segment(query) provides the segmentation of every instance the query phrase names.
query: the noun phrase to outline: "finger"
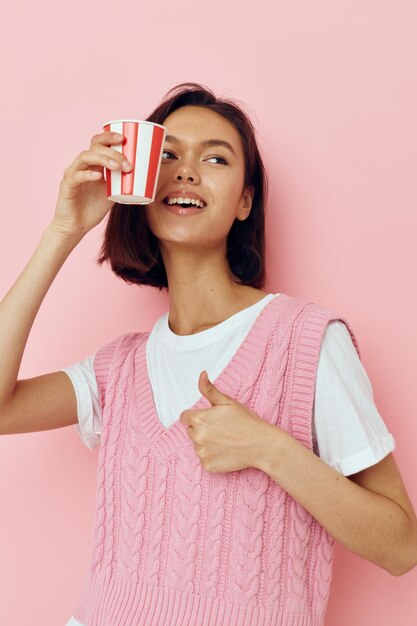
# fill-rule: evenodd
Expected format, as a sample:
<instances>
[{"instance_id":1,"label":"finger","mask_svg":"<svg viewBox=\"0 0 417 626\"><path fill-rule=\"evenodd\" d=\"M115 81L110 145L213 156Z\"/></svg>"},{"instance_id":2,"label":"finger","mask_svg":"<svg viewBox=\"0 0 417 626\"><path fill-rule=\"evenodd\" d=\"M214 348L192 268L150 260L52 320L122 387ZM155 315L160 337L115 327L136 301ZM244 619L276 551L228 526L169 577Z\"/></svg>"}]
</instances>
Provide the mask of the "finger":
<instances>
[{"instance_id":1,"label":"finger","mask_svg":"<svg viewBox=\"0 0 417 626\"><path fill-rule=\"evenodd\" d=\"M199 430L195 429L191 429L191 437L192 439L194 444L200 449L201 449L205 442L204 441L204 434Z\"/></svg>"},{"instance_id":2,"label":"finger","mask_svg":"<svg viewBox=\"0 0 417 626\"><path fill-rule=\"evenodd\" d=\"M233 399L228 396L215 387L208 377L207 373L204 369L200 374L198 382L198 386L200 391L204 397L208 399L212 406L218 405L233 404Z\"/></svg>"},{"instance_id":3,"label":"finger","mask_svg":"<svg viewBox=\"0 0 417 626\"><path fill-rule=\"evenodd\" d=\"M98 153L106 158L111 159L117 161L121 165L127 160L125 155L119 151L109 147L107 147L101 144L96 144L91 148L90 152Z\"/></svg>"},{"instance_id":4,"label":"finger","mask_svg":"<svg viewBox=\"0 0 417 626\"><path fill-rule=\"evenodd\" d=\"M71 197L76 193L79 186L84 183L89 182L93 182L100 181L103 177L103 173L91 170L82 170L80 171L75 171L69 174L65 175L60 184L60 190L64 192Z\"/></svg>"},{"instance_id":5,"label":"finger","mask_svg":"<svg viewBox=\"0 0 417 626\"><path fill-rule=\"evenodd\" d=\"M96 144L91 151L86 151L86 155L94 154L98 154L105 160L106 166L112 169L117 169L119 168L125 171L131 170L133 166L128 160L124 154L117 150L112 149L107 147L100 144Z\"/></svg>"},{"instance_id":6,"label":"finger","mask_svg":"<svg viewBox=\"0 0 417 626\"><path fill-rule=\"evenodd\" d=\"M83 170L81 171L76 171L72 174L71 179L69 186L75 187L84 182L99 180L104 176L101 172L90 170Z\"/></svg>"},{"instance_id":7,"label":"finger","mask_svg":"<svg viewBox=\"0 0 417 626\"><path fill-rule=\"evenodd\" d=\"M188 427L192 425L191 422L191 416L187 411L183 411L180 415L179 420L184 426Z\"/></svg>"},{"instance_id":8,"label":"finger","mask_svg":"<svg viewBox=\"0 0 417 626\"><path fill-rule=\"evenodd\" d=\"M91 147L96 144L101 144L109 146L115 144L121 144L124 140L124 135L108 131L104 131L104 132L97 134L92 137L90 145Z\"/></svg>"},{"instance_id":9,"label":"finger","mask_svg":"<svg viewBox=\"0 0 417 626\"><path fill-rule=\"evenodd\" d=\"M111 151L110 157L107 152L105 155L101 150L93 150L89 151L83 151L74 161L70 169L75 170L84 170L92 166L99 166L114 170L120 169L118 170L128 171L132 169L132 165L127 161L123 155L115 151ZM128 163L129 165L124 166L124 163Z\"/></svg>"},{"instance_id":10,"label":"finger","mask_svg":"<svg viewBox=\"0 0 417 626\"><path fill-rule=\"evenodd\" d=\"M180 415L180 420L185 426L190 427L195 427L204 423L204 413L200 411L193 409L188 409L183 411Z\"/></svg>"}]
</instances>

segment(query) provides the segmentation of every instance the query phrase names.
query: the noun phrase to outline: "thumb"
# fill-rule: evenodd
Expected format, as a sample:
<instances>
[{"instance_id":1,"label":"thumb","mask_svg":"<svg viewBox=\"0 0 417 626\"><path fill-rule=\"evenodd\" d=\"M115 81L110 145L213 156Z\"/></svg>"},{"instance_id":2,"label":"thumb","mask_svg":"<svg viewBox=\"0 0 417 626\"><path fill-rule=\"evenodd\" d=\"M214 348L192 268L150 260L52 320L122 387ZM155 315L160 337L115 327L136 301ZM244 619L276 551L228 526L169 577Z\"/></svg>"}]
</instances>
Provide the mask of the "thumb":
<instances>
[{"instance_id":1,"label":"thumb","mask_svg":"<svg viewBox=\"0 0 417 626\"><path fill-rule=\"evenodd\" d=\"M209 380L207 372L205 370L200 373L198 384L199 390L201 394L209 400L212 405L229 404L233 402L233 399L228 396L215 387L211 381Z\"/></svg>"}]
</instances>

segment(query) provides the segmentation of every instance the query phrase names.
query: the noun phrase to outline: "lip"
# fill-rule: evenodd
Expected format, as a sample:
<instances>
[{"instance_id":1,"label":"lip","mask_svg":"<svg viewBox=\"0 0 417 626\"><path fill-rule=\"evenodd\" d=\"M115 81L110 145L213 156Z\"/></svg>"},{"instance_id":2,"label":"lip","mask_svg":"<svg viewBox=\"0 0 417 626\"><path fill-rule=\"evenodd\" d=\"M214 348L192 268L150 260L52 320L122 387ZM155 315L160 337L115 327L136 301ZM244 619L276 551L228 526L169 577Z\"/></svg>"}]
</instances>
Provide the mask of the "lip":
<instances>
[{"instance_id":1,"label":"lip","mask_svg":"<svg viewBox=\"0 0 417 626\"><path fill-rule=\"evenodd\" d=\"M178 205L169 205L163 202L164 207L170 212L180 216L195 215L204 212L206 207L202 208L191 207L191 204L190 207L184 208Z\"/></svg>"}]
</instances>

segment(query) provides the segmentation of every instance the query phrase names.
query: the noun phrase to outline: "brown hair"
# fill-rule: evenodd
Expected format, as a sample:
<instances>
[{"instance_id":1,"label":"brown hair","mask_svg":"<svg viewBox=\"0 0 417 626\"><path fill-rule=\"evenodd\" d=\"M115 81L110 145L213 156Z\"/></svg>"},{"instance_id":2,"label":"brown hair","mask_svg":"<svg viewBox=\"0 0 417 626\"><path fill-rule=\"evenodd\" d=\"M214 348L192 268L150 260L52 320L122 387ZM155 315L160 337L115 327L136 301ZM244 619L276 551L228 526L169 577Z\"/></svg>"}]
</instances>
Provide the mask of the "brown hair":
<instances>
[{"instance_id":1,"label":"brown hair","mask_svg":"<svg viewBox=\"0 0 417 626\"><path fill-rule=\"evenodd\" d=\"M145 120L162 124L168 115L182 107L190 105L207 107L226 118L238 131L242 140L245 163L245 174L244 187L254 187L252 207L248 217L242 221L235 219L229 232L227 242L227 256L232 273L239 278L240 283L262 289L265 282L265 237L264 228L265 218L264 211L267 195L267 174L256 142L254 126L248 116L237 102L216 97L212 91L203 85L195 83L183 83L171 89L164 97L161 103ZM131 284L145 284L168 290L167 276L157 239L148 227L145 211L138 210L136 205L130 205L115 203L110 211L102 245L97 261L99 265L106 261L110 262L111 268L118 277Z\"/></svg>"}]
</instances>

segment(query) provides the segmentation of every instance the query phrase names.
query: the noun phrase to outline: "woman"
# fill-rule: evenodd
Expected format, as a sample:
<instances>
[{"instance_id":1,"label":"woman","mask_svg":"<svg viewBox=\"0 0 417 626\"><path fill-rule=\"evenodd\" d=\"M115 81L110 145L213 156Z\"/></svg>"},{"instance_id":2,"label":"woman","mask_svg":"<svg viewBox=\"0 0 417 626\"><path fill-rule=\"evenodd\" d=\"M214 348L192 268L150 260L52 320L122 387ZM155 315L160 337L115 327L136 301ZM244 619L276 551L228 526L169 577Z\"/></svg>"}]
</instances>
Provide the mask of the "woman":
<instances>
[{"instance_id":1,"label":"woman","mask_svg":"<svg viewBox=\"0 0 417 626\"><path fill-rule=\"evenodd\" d=\"M131 169L115 146L124 139L107 132L93 136L89 150L83 151L65 171L53 219L29 263L0 305L0 353L6 355L0 387L1 433L19 433L76 424L88 447L99 444L96 521L91 564L71 624L110 626L203 625L322 625L329 591L334 539L395 575L403 574L417 564L417 520L393 457L394 443L373 403L370 383L359 357L358 343L348 323L334 311L298 298L264 291L264 205L266 198L266 177L251 123L239 105L220 99L201 85L186 83L172 90L148 119L165 125L168 129L155 202L143 208L114 205L106 199L103 167ZM114 272L128 283L147 284L169 291L169 311L157 321L151 332L128 333L107 343L88 359L63 370L27 380L15 381L29 332L44 295L67 257L87 232L110 212L99 262L109 261Z\"/></svg>"}]
</instances>

